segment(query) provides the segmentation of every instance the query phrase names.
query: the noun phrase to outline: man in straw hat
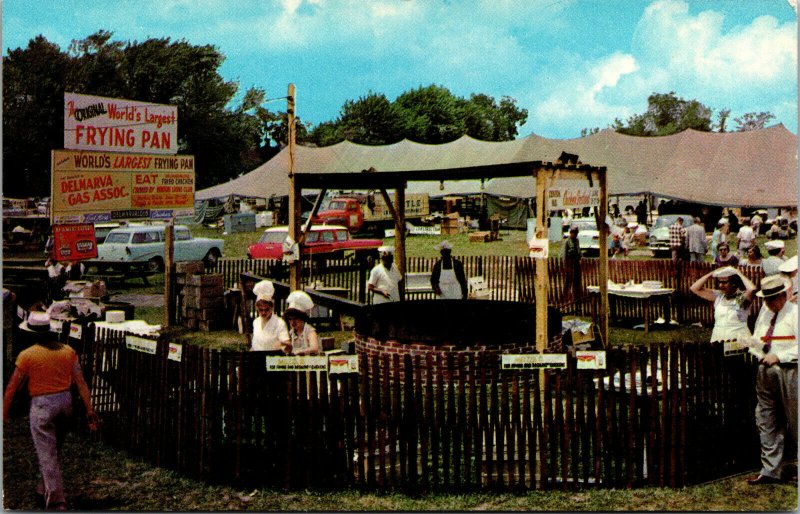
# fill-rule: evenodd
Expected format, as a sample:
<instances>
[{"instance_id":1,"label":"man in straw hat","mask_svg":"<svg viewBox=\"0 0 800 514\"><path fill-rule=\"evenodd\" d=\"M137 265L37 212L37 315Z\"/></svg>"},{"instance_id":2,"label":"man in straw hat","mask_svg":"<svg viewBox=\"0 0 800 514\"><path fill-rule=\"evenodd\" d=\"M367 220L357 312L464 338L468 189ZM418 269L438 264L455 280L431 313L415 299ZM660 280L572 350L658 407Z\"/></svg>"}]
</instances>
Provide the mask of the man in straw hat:
<instances>
[{"instance_id":1,"label":"man in straw hat","mask_svg":"<svg viewBox=\"0 0 800 514\"><path fill-rule=\"evenodd\" d=\"M251 345L251 351L281 351L286 354L291 353L291 345L287 327L283 319L274 314L274 286L271 281L263 280L253 286L253 292L256 296L256 309L258 316L253 322L253 331Z\"/></svg>"},{"instance_id":2,"label":"man in straw hat","mask_svg":"<svg viewBox=\"0 0 800 514\"><path fill-rule=\"evenodd\" d=\"M798 291L798 256L796 255L783 262L779 267L780 276L781 276L791 284L791 289L789 296L790 301L796 303Z\"/></svg>"},{"instance_id":3,"label":"man in straw hat","mask_svg":"<svg viewBox=\"0 0 800 514\"><path fill-rule=\"evenodd\" d=\"M792 472L784 463L797 457L785 452L789 437L797 442L797 362L798 354L797 331L797 306L788 301L788 284L782 277L773 275L763 279L757 296L763 298L764 302L754 327L753 338L749 343L749 352L760 359L756 380L757 404L755 414L757 427L760 435L762 468L758 476L746 479L748 484L757 485L780 482L787 479Z\"/></svg>"},{"instance_id":4,"label":"man in straw hat","mask_svg":"<svg viewBox=\"0 0 800 514\"><path fill-rule=\"evenodd\" d=\"M436 245L436 249L440 251L441 259L434 264L431 275L431 285L438 298L443 299L463 299L467 298L468 288L463 263L459 260L452 257L452 245L448 240L444 240Z\"/></svg>"},{"instance_id":5,"label":"man in straw hat","mask_svg":"<svg viewBox=\"0 0 800 514\"><path fill-rule=\"evenodd\" d=\"M396 301L400 301L399 286L399 282L403 279L397 267L393 262L393 255L394 251L393 247L387 246L382 246L378 249L380 256L380 263L374 266L370 273L368 284L368 290L373 293L373 303L376 304Z\"/></svg>"},{"instance_id":6,"label":"man in straw hat","mask_svg":"<svg viewBox=\"0 0 800 514\"><path fill-rule=\"evenodd\" d=\"M770 240L765 243L765 247L769 256L762 260L762 268L765 276L776 275L780 273L779 266L785 262L784 251L785 253L785 243L781 240Z\"/></svg>"},{"instance_id":7,"label":"man in straw hat","mask_svg":"<svg viewBox=\"0 0 800 514\"><path fill-rule=\"evenodd\" d=\"M50 317L47 313L35 311L30 313L27 320L20 324L20 328L31 336L34 344L21 352L16 359L16 366L4 394L3 419L8 421L10 408L17 392L26 381L31 399L29 417L30 428L37 456L41 478L37 486L37 499L49 510L67 510L59 453L65 437L69 418L72 414L72 400L71 385L75 385L86 410L90 430L96 430L99 418L92 408L89 389L84 379L77 355L71 347L57 341L50 331Z\"/></svg>"}]
</instances>

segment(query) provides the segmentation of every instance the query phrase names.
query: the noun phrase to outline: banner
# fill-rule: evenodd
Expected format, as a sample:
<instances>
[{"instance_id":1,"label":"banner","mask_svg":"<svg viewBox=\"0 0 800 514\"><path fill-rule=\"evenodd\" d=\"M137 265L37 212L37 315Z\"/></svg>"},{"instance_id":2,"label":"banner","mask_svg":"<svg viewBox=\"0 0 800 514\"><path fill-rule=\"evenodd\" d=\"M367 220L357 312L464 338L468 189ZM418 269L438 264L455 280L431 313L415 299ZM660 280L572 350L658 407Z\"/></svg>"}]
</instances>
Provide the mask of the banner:
<instances>
[{"instance_id":1,"label":"banner","mask_svg":"<svg viewBox=\"0 0 800 514\"><path fill-rule=\"evenodd\" d=\"M567 358L566 354L503 354L501 357L501 370L519 370L542 369L558 369L567 367Z\"/></svg>"},{"instance_id":2,"label":"banner","mask_svg":"<svg viewBox=\"0 0 800 514\"><path fill-rule=\"evenodd\" d=\"M177 107L175 106L71 93L64 93L64 148L76 150L110 151L130 153L143 152L155 154L176 154L178 149L177 124Z\"/></svg>"},{"instance_id":3,"label":"banner","mask_svg":"<svg viewBox=\"0 0 800 514\"><path fill-rule=\"evenodd\" d=\"M144 218L160 219L193 214L195 184L194 157L190 155L165 156L138 154L122 154L106 152L84 152L65 150L53 150L51 183L53 223L71 224L105 222L113 219Z\"/></svg>"},{"instance_id":4,"label":"banner","mask_svg":"<svg viewBox=\"0 0 800 514\"><path fill-rule=\"evenodd\" d=\"M600 189L598 184L590 187L587 181L575 180L560 180L547 190L547 208L550 210L556 210L571 209L587 207L599 207L600 203Z\"/></svg>"},{"instance_id":5,"label":"banner","mask_svg":"<svg viewBox=\"0 0 800 514\"><path fill-rule=\"evenodd\" d=\"M271 372L302 371L327 371L328 365L328 359L324 356L266 356L266 371Z\"/></svg>"},{"instance_id":6,"label":"banner","mask_svg":"<svg viewBox=\"0 0 800 514\"><path fill-rule=\"evenodd\" d=\"M53 258L58 261L67 260L73 260L92 259L98 256L94 225L90 223L84 224L61 224L53 225L53 235L54 239L53 254Z\"/></svg>"}]
</instances>

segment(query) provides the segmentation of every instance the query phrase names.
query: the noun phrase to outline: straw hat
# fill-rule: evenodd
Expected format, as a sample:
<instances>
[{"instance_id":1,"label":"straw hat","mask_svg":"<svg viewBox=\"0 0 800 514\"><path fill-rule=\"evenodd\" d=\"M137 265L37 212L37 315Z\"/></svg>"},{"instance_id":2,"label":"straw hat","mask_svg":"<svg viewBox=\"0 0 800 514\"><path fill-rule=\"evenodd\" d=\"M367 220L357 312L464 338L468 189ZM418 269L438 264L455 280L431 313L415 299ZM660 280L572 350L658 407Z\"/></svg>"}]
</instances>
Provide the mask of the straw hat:
<instances>
[{"instance_id":1,"label":"straw hat","mask_svg":"<svg viewBox=\"0 0 800 514\"><path fill-rule=\"evenodd\" d=\"M771 275L763 279L761 283L761 290L756 293L757 296L764 298L769 298L785 292L789 287L785 280L778 275Z\"/></svg>"},{"instance_id":2,"label":"straw hat","mask_svg":"<svg viewBox=\"0 0 800 514\"><path fill-rule=\"evenodd\" d=\"M271 281L266 280L262 280L254 285L253 292L256 296L256 301L265 301L273 303L274 290L274 286Z\"/></svg>"},{"instance_id":3,"label":"straw hat","mask_svg":"<svg viewBox=\"0 0 800 514\"><path fill-rule=\"evenodd\" d=\"M714 271L712 276L715 278L725 278L733 276L738 274L736 269L731 266L725 266Z\"/></svg>"},{"instance_id":4,"label":"straw hat","mask_svg":"<svg viewBox=\"0 0 800 514\"><path fill-rule=\"evenodd\" d=\"M785 273L791 273L797 271L798 267L798 256L796 255L788 259L783 263L779 267L779 271Z\"/></svg>"}]
</instances>

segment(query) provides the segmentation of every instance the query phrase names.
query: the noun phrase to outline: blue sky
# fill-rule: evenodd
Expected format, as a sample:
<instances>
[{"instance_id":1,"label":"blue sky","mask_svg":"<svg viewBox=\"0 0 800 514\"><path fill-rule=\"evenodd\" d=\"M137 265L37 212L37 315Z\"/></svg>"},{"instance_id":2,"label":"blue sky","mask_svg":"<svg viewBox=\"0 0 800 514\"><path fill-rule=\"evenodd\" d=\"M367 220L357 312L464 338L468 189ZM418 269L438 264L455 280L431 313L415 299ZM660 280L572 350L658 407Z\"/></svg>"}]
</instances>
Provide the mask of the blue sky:
<instances>
[{"instance_id":1,"label":"blue sky","mask_svg":"<svg viewBox=\"0 0 800 514\"><path fill-rule=\"evenodd\" d=\"M529 109L528 120L519 133L555 138L579 137L582 127L607 127L615 118L645 112L647 95L672 91L682 98L699 100L715 111L730 107L732 119L748 112L771 111L790 130L797 134L797 16L788 0L393 0L127 0L101 1L53 0L3 0L3 49L23 47L39 33L65 50L72 39L80 39L102 28L113 32L116 40L129 41L166 36L196 44L214 44L227 58L220 72L225 79L239 82L241 92L252 86L265 89L269 98L285 96L288 83L296 83L299 117L314 124L336 118L344 101L375 91L393 99L404 91L436 83L461 96L477 93L516 98L518 106ZM285 104L271 104L274 110L285 110Z\"/></svg>"}]
</instances>

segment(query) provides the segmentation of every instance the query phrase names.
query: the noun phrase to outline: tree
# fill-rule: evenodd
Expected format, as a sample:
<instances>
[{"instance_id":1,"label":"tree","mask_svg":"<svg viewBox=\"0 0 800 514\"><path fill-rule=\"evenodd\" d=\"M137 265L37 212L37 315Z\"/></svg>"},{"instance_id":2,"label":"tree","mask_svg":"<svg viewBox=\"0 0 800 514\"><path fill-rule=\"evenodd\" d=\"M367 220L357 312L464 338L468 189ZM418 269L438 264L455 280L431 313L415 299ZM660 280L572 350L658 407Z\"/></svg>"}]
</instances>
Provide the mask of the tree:
<instances>
[{"instance_id":1,"label":"tree","mask_svg":"<svg viewBox=\"0 0 800 514\"><path fill-rule=\"evenodd\" d=\"M770 121L776 117L770 112L762 112L758 113L754 112L750 112L743 115L742 117L733 119L737 124L736 131L740 132L763 129L769 121Z\"/></svg>"},{"instance_id":2,"label":"tree","mask_svg":"<svg viewBox=\"0 0 800 514\"><path fill-rule=\"evenodd\" d=\"M726 127L727 121L730 115L731 109L722 109L718 115L718 122L716 126L718 132L722 133L726 132Z\"/></svg>"},{"instance_id":3,"label":"tree","mask_svg":"<svg viewBox=\"0 0 800 514\"><path fill-rule=\"evenodd\" d=\"M674 92L664 94L654 93L648 97L648 108L645 113L629 117L625 125L618 119L611 125L616 131L624 134L640 136L660 136L674 134L690 128L699 131L711 131L712 125L711 118L713 111L696 100L685 100L676 96Z\"/></svg>"},{"instance_id":4,"label":"tree","mask_svg":"<svg viewBox=\"0 0 800 514\"><path fill-rule=\"evenodd\" d=\"M581 129L580 137L586 137L594 134L599 133L600 130L599 127L594 127L592 128L585 128Z\"/></svg>"},{"instance_id":5,"label":"tree","mask_svg":"<svg viewBox=\"0 0 800 514\"><path fill-rule=\"evenodd\" d=\"M101 30L84 39L73 41L67 53L41 36L30 41L27 48L11 50L3 63L4 102L3 123L5 139L3 156L5 170L18 170L22 180L5 181L5 192L10 195L45 195L49 192L50 150L63 147L63 91L176 105L179 113L178 136L179 152L195 155L196 182L198 189L226 180L261 163L257 151L264 141L264 133L257 117L241 107L227 108L238 89L238 84L224 80L217 72L225 57L211 45L195 46L183 41L174 42L167 38L149 39L140 43L112 41L112 32ZM245 94L245 102L257 100L258 96Z\"/></svg>"}]
</instances>

